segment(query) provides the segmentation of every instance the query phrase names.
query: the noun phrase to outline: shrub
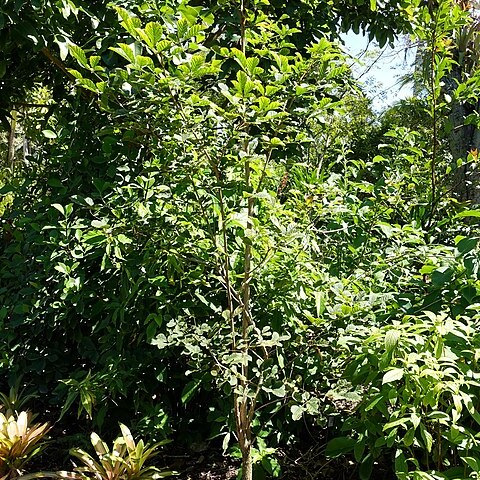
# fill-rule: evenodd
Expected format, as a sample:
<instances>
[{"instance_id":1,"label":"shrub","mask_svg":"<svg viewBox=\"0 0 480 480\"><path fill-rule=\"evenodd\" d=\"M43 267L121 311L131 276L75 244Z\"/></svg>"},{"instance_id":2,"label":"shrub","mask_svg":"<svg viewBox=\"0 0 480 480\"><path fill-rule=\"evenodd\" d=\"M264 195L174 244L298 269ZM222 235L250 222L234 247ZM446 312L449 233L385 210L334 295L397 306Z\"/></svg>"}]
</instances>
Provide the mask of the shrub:
<instances>
[{"instance_id":1,"label":"shrub","mask_svg":"<svg viewBox=\"0 0 480 480\"><path fill-rule=\"evenodd\" d=\"M444 314L437 315L427 311L424 316L408 316L392 325L374 329L352 329L344 339L344 343L354 354L343 375L364 396L353 415L344 423L343 430L350 436L333 439L327 447L327 454L333 457L351 450L360 465L360 478L369 478L375 461L388 454L393 455L396 474L399 479L422 478L437 478L439 472L447 478L468 478L480 470L480 442L477 434L480 417L478 402L480 370L478 366L478 354L480 346L477 316L451 319Z\"/></svg>"}]
</instances>

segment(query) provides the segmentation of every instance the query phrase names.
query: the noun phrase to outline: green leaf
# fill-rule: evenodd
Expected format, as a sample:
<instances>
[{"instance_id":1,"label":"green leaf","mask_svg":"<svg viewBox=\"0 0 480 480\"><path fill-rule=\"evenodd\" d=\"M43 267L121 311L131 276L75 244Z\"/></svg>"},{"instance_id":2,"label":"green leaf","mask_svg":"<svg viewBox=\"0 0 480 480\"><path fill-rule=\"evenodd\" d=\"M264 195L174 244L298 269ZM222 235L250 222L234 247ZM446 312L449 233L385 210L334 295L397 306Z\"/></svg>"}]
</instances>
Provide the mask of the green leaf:
<instances>
[{"instance_id":1,"label":"green leaf","mask_svg":"<svg viewBox=\"0 0 480 480\"><path fill-rule=\"evenodd\" d=\"M438 268L438 266L432 265L425 265L420 269L419 273L423 275L428 274L426 275L430 274Z\"/></svg>"},{"instance_id":2,"label":"green leaf","mask_svg":"<svg viewBox=\"0 0 480 480\"><path fill-rule=\"evenodd\" d=\"M103 228L108 226L108 221L105 219L101 220L92 220L91 225L95 228Z\"/></svg>"},{"instance_id":3,"label":"green leaf","mask_svg":"<svg viewBox=\"0 0 480 480\"><path fill-rule=\"evenodd\" d=\"M188 22L194 24L192 23L196 22L199 15L203 8L199 7L195 7L190 5L189 6L187 2L182 2L182 4L178 7L178 11L182 13L182 14Z\"/></svg>"},{"instance_id":4,"label":"green leaf","mask_svg":"<svg viewBox=\"0 0 480 480\"><path fill-rule=\"evenodd\" d=\"M201 383L201 379L197 379L189 382L184 388L181 395L181 401L184 405L190 401L194 394L198 389Z\"/></svg>"},{"instance_id":5,"label":"green leaf","mask_svg":"<svg viewBox=\"0 0 480 480\"><path fill-rule=\"evenodd\" d=\"M122 25L128 33L130 33L135 38L138 34L137 29L141 27L141 22L139 18L132 15L126 10L117 6L113 6L122 20Z\"/></svg>"},{"instance_id":6,"label":"green leaf","mask_svg":"<svg viewBox=\"0 0 480 480\"><path fill-rule=\"evenodd\" d=\"M260 61L259 58L255 57L251 57L247 59L246 60L246 68L249 74L253 76L256 72L256 69Z\"/></svg>"},{"instance_id":7,"label":"green leaf","mask_svg":"<svg viewBox=\"0 0 480 480\"><path fill-rule=\"evenodd\" d=\"M288 57L284 56L285 55L280 55L274 52L272 54L277 64L279 70L283 73L289 73L291 69L291 66L290 66Z\"/></svg>"},{"instance_id":8,"label":"green leaf","mask_svg":"<svg viewBox=\"0 0 480 480\"><path fill-rule=\"evenodd\" d=\"M284 146L285 144L281 139L277 137L274 137L270 139L270 144L273 146Z\"/></svg>"},{"instance_id":9,"label":"green leaf","mask_svg":"<svg viewBox=\"0 0 480 480\"><path fill-rule=\"evenodd\" d=\"M392 421L387 423L383 426L383 431L387 431L393 428L397 427L401 425L403 426L407 425L410 421L410 417L404 417Z\"/></svg>"},{"instance_id":10,"label":"green leaf","mask_svg":"<svg viewBox=\"0 0 480 480\"><path fill-rule=\"evenodd\" d=\"M110 47L110 49L128 61L132 63L136 62L135 61L135 56L133 43L132 45L121 43L116 47Z\"/></svg>"},{"instance_id":11,"label":"green leaf","mask_svg":"<svg viewBox=\"0 0 480 480\"><path fill-rule=\"evenodd\" d=\"M406 459L404 454L401 450L397 449L395 455L395 473L407 474L408 472L408 468Z\"/></svg>"},{"instance_id":12,"label":"green leaf","mask_svg":"<svg viewBox=\"0 0 480 480\"><path fill-rule=\"evenodd\" d=\"M63 206L60 204L55 203L51 205L51 206L57 210L63 215L65 215L65 211Z\"/></svg>"},{"instance_id":13,"label":"green leaf","mask_svg":"<svg viewBox=\"0 0 480 480\"><path fill-rule=\"evenodd\" d=\"M389 353L393 351L397 346L401 335L400 331L396 330L388 330L385 336L385 348L387 353Z\"/></svg>"},{"instance_id":14,"label":"green leaf","mask_svg":"<svg viewBox=\"0 0 480 480\"><path fill-rule=\"evenodd\" d=\"M169 40L161 40L161 41L157 43L156 48L157 51L160 52L164 51L172 45L172 42Z\"/></svg>"},{"instance_id":15,"label":"green leaf","mask_svg":"<svg viewBox=\"0 0 480 480\"><path fill-rule=\"evenodd\" d=\"M245 72L241 71L238 71L237 73L238 91L240 93L244 93L244 91L248 78Z\"/></svg>"},{"instance_id":16,"label":"green leaf","mask_svg":"<svg viewBox=\"0 0 480 480\"><path fill-rule=\"evenodd\" d=\"M76 70L72 69L68 69L68 72L74 77L79 80L81 80L83 79L83 75L79 72Z\"/></svg>"},{"instance_id":17,"label":"green leaf","mask_svg":"<svg viewBox=\"0 0 480 480\"><path fill-rule=\"evenodd\" d=\"M135 65L141 68L146 67L150 67L152 70L154 66L153 60L149 57L143 56L138 54L135 58Z\"/></svg>"},{"instance_id":18,"label":"green leaf","mask_svg":"<svg viewBox=\"0 0 480 480\"><path fill-rule=\"evenodd\" d=\"M180 39L182 39L185 37L189 27L189 23L185 18L181 18L177 23L177 34Z\"/></svg>"},{"instance_id":19,"label":"green leaf","mask_svg":"<svg viewBox=\"0 0 480 480\"><path fill-rule=\"evenodd\" d=\"M205 62L205 59L203 55L199 54L194 54L196 55L193 55L190 61L190 68L192 72L195 72L199 70L199 68L203 66Z\"/></svg>"},{"instance_id":20,"label":"green leaf","mask_svg":"<svg viewBox=\"0 0 480 480\"><path fill-rule=\"evenodd\" d=\"M350 452L354 449L356 442L353 438L347 437L338 437L329 441L327 445L325 450L325 454L327 457L334 458L339 456Z\"/></svg>"},{"instance_id":21,"label":"green leaf","mask_svg":"<svg viewBox=\"0 0 480 480\"><path fill-rule=\"evenodd\" d=\"M94 92L97 93L98 91L98 89L94 82L91 80L86 78L82 78L82 79L78 81L78 83L81 87Z\"/></svg>"},{"instance_id":22,"label":"green leaf","mask_svg":"<svg viewBox=\"0 0 480 480\"><path fill-rule=\"evenodd\" d=\"M396 227L393 226L385 222L380 222L375 226L377 227L382 231L387 238L391 238L396 231Z\"/></svg>"},{"instance_id":23,"label":"green leaf","mask_svg":"<svg viewBox=\"0 0 480 480\"><path fill-rule=\"evenodd\" d=\"M372 410L380 401L384 400L384 398L383 394L378 394L365 408L365 412Z\"/></svg>"},{"instance_id":24,"label":"green leaf","mask_svg":"<svg viewBox=\"0 0 480 480\"><path fill-rule=\"evenodd\" d=\"M252 91L255 86L255 85L248 77L246 73L242 71L238 71L237 74L237 81L235 82L234 83L237 89L238 93L245 97L246 96Z\"/></svg>"},{"instance_id":25,"label":"green leaf","mask_svg":"<svg viewBox=\"0 0 480 480\"><path fill-rule=\"evenodd\" d=\"M457 237L455 240L456 244L456 247L459 253L464 254L465 254L475 249L478 243L478 238L461 237Z\"/></svg>"},{"instance_id":26,"label":"green leaf","mask_svg":"<svg viewBox=\"0 0 480 480\"><path fill-rule=\"evenodd\" d=\"M304 408L298 405L292 405L290 408L292 415L292 419L295 421L297 421L301 419L303 415L304 411Z\"/></svg>"},{"instance_id":27,"label":"green leaf","mask_svg":"<svg viewBox=\"0 0 480 480\"><path fill-rule=\"evenodd\" d=\"M366 445L366 441L362 439L362 441L357 442L354 447L354 457L357 462L359 462L362 460L365 450Z\"/></svg>"},{"instance_id":28,"label":"green leaf","mask_svg":"<svg viewBox=\"0 0 480 480\"><path fill-rule=\"evenodd\" d=\"M246 71L248 71L248 65L246 57L244 53L240 50L236 48L232 48L232 52L238 64Z\"/></svg>"},{"instance_id":29,"label":"green leaf","mask_svg":"<svg viewBox=\"0 0 480 480\"><path fill-rule=\"evenodd\" d=\"M132 242L132 240L125 235L123 234L119 234L117 237L117 239L120 243L125 244L131 244Z\"/></svg>"},{"instance_id":30,"label":"green leaf","mask_svg":"<svg viewBox=\"0 0 480 480\"><path fill-rule=\"evenodd\" d=\"M478 472L480 468L480 465L477 459L473 457L467 456L462 456L461 458L473 471L474 472Z\"/></svg>"},{"instance_id":31,"label":"green leaf","mask_svg":"<svg viewBox=\"0 0 480 480\"><path fill-rule=\"evenodd\" d=\"M104 243L107 239L106 235L93 233L94 234L89 234L83 237L84 242L87 244L92 245Z\"/></svg>"},{"instance_id":32,"label":"green leaf","mask_svg":"<svg viewBox=\"0 0 480 480\"><path fill-rule=\"evenodd\" d=\"M43 130L42 133L46 138L53 139L57 138L57 134L51 130Z\"/></svg>"},{"instance_id":33,"label":"green leaf","mask_svg":"<svg viewBox=\"0 0 480 480\"><path fill-rule=\"evenodd\" d=\"M274 395L280 398L284 398L286 396L286 392L285 385L283 385L279 387L274 389L270 389L267 391L269 391Z\"/></svg>"},{"instance_id":34,"label":"green leaf","mask_svg":"<svg viewBox=\"0 0 480 480\"><path fill-rule=\"evenodd\" d=\"M454 218L476 217L480 217L480 210L465 210L465 211L458 213Z\"/></svg>"},{"instance_id":35,"label":"green leaf","mask_svg":"<svg viewBox=\"0 0 480 480\"><path fill-rule=\"evenodd\" d=\"M101 58L100 56L96 55L91 55L93 56L89 57L89 62L92 68L96 67L100 62Z\"/></svg>"},{"instance_id":36,"label":"green leaf","mask_svg":"<svg viewBox=\"0 0 480 480\"><path fill-rule=\"evenodd\" d=\"M68 42L60 40L61 39L55 39L55 43L58 45L60 54L60 58L63 62L67 58L69 51L69 49Z\"/></svg>"},{"instance_id":37,"label":"green leaf","mask_svg":"<svg viewBox=\"0 0 480 480\"><path fill-rule=\"evenodd\" d=\"M162 40L163 34L163 28L159 23L155 22L148 22L145 28L145 32L148 38L148 44L152 49Z\"/></svg>"},{"instance_id":38,"label":"green leaf","mask_svg":"<svg viewBox=\"0 0 480 480\"><path fill-rule=\"evenodd\" d=\"M403 442L406 447L410 447L413 443L415 438L415 430L414 428L410 428L406 433L403 439Z\"/></svg>"},{"instance_id":39,"label":"green leaf","mask_svg":"<svg viewBox=\"0 0 480 480\"><path fill-rule=\"evenodd\" d=\"M395 368L390 370L385 373L382 380L382 384L387 384L392 382L397 381L403 378L404 372L403 368Z\"/></svg>"},{"instance_id":40,"label":"green leaf","mask_svg":"<svg viewBox=\"0 0 480 480\"><path fill-rule=\"evenodd\" d=\"M115 6L114 7L122 21L125 22L129 20L130 18L130 13L125 9L121 7Z\"/></svg>"},{"instance_id":41,"label":"green leaf","mask_svg":"<svg viewBox=\"0 0 480 480\"><path fill-rule=\"evenodd\" d=\"M360 480L368 480L372 474L374 458L370 452L363 460L360 465L359 470L359 474Z\"/></svg>"},{"instance_id":42,"label":"green leaf","mask_svg":"<svg viewBox=\"0 0 480 480\"><path fill-rule=\"evenodd\" d=\"M454 272L453 269L449 267L444 266L436 269L431 275L432 283L435 285L442 285L449 284L452 278Z\"/></svg>"},{"instance_id":43,"label":"green leaf","mask_svg":"<svg viewBox=\"0 0 480 480\"><path fill-rule=\"evenodd\" d=\"M429 431L427 430L423 424L420 424L419 427L421 436L424 442L425 447L428 453L429 452L430 453L432 449L433 443L433 438Z\"/></svg>"},{"instance_id":44,"label":"green leaf","mask_svg":"<svg viewBox=\"0 0 480 480\"><path fill-rule=\"evenodd\" d=\"M69 48L70 52L75 59L84 67L88 68L89 66L86 55L82 48L78 46L73 44L69 44Z\"/></svg>"},{"instance_id":45,"label":"green leaf","mask_svg":"<svg viewBox=\"0 0 480 480\"><path fill-rule=\"evenodd\" d=\"M66 274L68 274L70 270L65 264L61 263L58 263L60 264L55 265L54 269L61 273Z\"/></svg>"}]
</instances>

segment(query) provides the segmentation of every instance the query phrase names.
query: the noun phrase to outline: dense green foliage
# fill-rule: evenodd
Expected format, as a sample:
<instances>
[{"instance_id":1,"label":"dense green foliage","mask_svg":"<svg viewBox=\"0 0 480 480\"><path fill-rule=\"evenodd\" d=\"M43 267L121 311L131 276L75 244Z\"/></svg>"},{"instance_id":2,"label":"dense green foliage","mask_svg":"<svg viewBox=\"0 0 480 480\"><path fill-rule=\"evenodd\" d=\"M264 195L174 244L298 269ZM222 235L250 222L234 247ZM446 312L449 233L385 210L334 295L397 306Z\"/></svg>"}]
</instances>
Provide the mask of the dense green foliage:
<instances>
[{"instance_id":1,"label":"dense green foliage","mask_svg":"<svg viewBox=\"0 0 480 480\"><path fill-rule=\"evenodd\" d=\"M272 1L231 2L115 1L109 3L29 1L7 1L0 9L0 93L7 167L1 173L0 316L0 368L7 384L21 381L44 398L36 402L61 420L86 419L85 428L108 434L120 421L155 442L171 438L180 445L207 440L242 459L244 479L252 472L259 478L281 475L274 449L297 442L312 425L332 435L332 421L340 430L324 451L327 458L349 455L358 463L360 478L369 478L380 461L389 464L399 478L471 478L480 471L478 353L479 264L477 210L457 192L458 173L478 160L474 144L457 159L451 152L452 113L457 105L475 106L480 82L477 71L450 79L458 64L456 42L474 21L466 6L453 0L384 2ZM365 29L382 44L407 30L422 42L426 63L422 98L403 101L377 116L352 76L348 59L338 42L339 26ZM474 129L479 117L473 112L467 120Z\"/></svg>"}]
</instances>

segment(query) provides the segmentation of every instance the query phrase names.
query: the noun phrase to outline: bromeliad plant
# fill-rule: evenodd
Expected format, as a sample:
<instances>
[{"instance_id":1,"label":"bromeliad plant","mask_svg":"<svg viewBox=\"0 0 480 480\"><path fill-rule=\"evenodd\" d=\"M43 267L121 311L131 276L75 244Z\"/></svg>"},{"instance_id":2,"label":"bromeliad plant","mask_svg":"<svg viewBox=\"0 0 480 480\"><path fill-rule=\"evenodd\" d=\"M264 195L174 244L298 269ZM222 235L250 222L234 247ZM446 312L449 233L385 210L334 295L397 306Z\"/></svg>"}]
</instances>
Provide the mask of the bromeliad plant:
<instances>
[{"instance_id":1,"label":"bromeliad plant","mask_svg":"<svg viewBox=\"0 0 480 480\"><path fill-rule=\"evenodd\" d=\"M156 455L158 447L167 442L165 441L150 446L141 440L136 443L129 429L125 425L120 424L122 435L115 440L112 449L95 433L91 433L91 442L96 453L97 459L80 449L72 449L71 454L82 462L84 466L76 467L74 471L80 475L73 478L81 478L87 480L149 480L168 477L175 474L171 471L161 470L153 466L146 466L145 463ZM72 475L65 473L64 478L72 478Z\"/></svg>"},{"instance_id":2,"label":"bromeliad plant","mask_svg":"<svg viewBox=\"0 0 480 480\"><path fill-rule=\"evenodd\" d=\"M20 388L21 378L19 378L16 384L10 388L8 394L0 392L0 411L4 412L6 416L11 416L13 414L19 414L28 402L37 396L33 394L25 394L24 389ZM29 419L33 420L36 415L32 414Z\"/></svg>"},{"instance_id":3,"label":"bromeliad plant","mask_svg":"<svg viewBox=\"0 0 480 480\"><path fill-rule=\"evenodd\" d=\"M40 424L41 423L31 424L31 414L23 411L18 414L8 411L5 414L0 412L0 477L3 480L14 478L21 475L26 464L36 455L42 451L45 445L44 440L50 428L48 423Z\"/></svg>"}]
</instances>

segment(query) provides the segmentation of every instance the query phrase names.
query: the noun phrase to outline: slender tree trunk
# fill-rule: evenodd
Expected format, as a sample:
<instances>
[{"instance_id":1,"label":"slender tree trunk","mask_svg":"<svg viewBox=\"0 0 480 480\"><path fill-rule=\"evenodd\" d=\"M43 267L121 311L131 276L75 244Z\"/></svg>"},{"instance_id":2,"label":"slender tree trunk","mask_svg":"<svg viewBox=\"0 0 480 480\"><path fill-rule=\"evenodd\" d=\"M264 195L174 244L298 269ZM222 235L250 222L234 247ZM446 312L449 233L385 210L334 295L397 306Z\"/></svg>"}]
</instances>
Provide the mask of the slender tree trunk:
<instances>
[{"instance_id":1,"label":"slender tree trunk","mask_svg":"<svg viewBox=\"0 0 480 480\"><path fill-rule=\"evenodd\" d=\"M251 310L250 306L251 302L251 290L250 286L251 276L251 267L252 257L251 240L246 235L245 239L244 264L244 276L242 284L242 352L243 356L242 371L242 377L239 383L241 388L242 393L235 400L235 404L237 424L237 434L239 438L239 443L242 454L242 480L252 480L253 476L253 464L251 451L252 445L251 423L255 408L255 398L251 398L248 393L249 385L249 367L248 363L249 345L249 330L251 322ZM251 229L253 225L252 219L254 214L254 199L249 197L247 211L247 230ZM250 162L246 159L245 172L246 189L250 189Z\"/></svg>"},{"instance_id":2,"label":"slender tree trunk","mask_svg":"<svg viewBox=\"0 0 480 480\"><path fill-rule=\"evenodd\" d=\"M28 157L30 154L30 144L28 138L25 136L23 139L23 161L26 162Z\"/></svg>"},{"instance_id":3,"label":"slender tree trunk","mask_svg":"<svg viewBox=\"0 0 480 480\"><path fill-rule=\"evenodd\" d=\"M249 447L247 454L242 457L243 479L246 480L252 480L253 476L253 462L251 452L251 447Z\"/></svg>"},{"instance_id":4,"label":"slender tree trunk","mask_svg":"<svg viewBox=\"0 0 480 480\"><path fill-rule=\"evenodd\" d=\"M242 322L241 331L242 341L241 350L243 358L241 372L241 379L239 380L240 394L235 395L234 402L234 407L239 444L242 455L242 480L253 480L252 438L251 425L255 409L255 398L251 398L249 392L249 330L251 322L251 273L252 251L251 240L245 232L244 249L244 274L241 288L242 308ZM246 54L246 29L248 0L240 0L240 47L243 53ZM248 143L244 142L242 149L245 154L245 186L247 192L251 190L251 169L248 157ZM254 199L250 197L247 202L247 232L253 227L254 205ZM248 122L245 117L244 122Z\"/></svg>"},{"instance_id":5,"label":"slender tree trunk","mask_svg":"<svg viewBox=\"0 0 480 480\"><path fill-rule=\"evenodd\" d=\"M7 163L13 170L15 161L15 136L17 120L17 115L15 111L11 111L12 119L10 125L10 130L9 134L8 145Z\"/></svg>"},{"instance_id":6,"label":"slender tree trunk","mask_svg":"<svg viewBox=\"0 0 480 480\"><path fill-rule=\"evenodd\" d=\"M244 389L244 393L235 396L235 404L234 409L236 421L236 427L239 445L242 455L242 480L252 480L253 476L252 444L251 425L251 418L248 398ZM242 388L247 388L246 383Z\"/></svg>"},{"instance_id":7,"label":"slender tree trunk","mask_svg":"<svg viewBox=\"0 0 480 480\"><path fill-rule=\"evenodd\" d=\"M24 131L23 138L23 162L26 163L27 159L30 154L30 143L28 138L27 137L25 132ZM28 112L28 108L27 106L23 106L23 114L22 118L23 118L25 122L27 120Z\"/></svg>"}]
</instances>

